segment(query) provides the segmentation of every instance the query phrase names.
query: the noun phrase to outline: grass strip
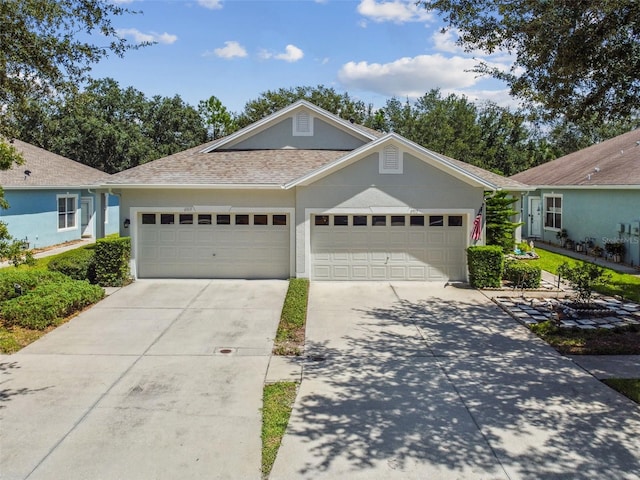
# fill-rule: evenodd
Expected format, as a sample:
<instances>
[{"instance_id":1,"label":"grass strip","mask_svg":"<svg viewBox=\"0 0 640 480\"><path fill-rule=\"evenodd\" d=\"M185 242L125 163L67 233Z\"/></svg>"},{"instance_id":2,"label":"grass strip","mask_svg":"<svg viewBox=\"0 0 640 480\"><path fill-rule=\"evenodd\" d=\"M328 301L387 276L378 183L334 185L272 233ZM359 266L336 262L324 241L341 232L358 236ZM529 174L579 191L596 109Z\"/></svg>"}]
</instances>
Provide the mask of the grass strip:
<instances>
[{"instance_id":1,"label":"grass strip","mask_svg":"<svg viewBox=\"0 0 640 480\"><path fill-rule=\"evenodd\" d=\"M288 289L283 306L274 344L273 354L278 355L300 355L304 344L309 285L309 280L302 278L293 278L289 280Z\"/></svg>"},{"instance_id":2,"label":"grass strip","mask_svg":"<svg viewBox=\"0 0 640 480\"><path fill-rule=\"evenodd\" d=\"M610 281L607 284L595 285L594 290L602 294L610 296L619 296L625 299L640 303L640 276L636 276L617 272L608 268L603 267L605 271L611 275ZM581 260L574 259L566 256L545 250L543 245L536 247L536 252L540 258L533 260L527 260L528 263L538 266L543 270L556 274L558 268L562 263L566 262L572 265L580 263L588 263ZM597 264L600 266L597 262L589 262Z\"/></svg>"},{"instance_id":3,"label":"grass strip","mask_svg":"<svg viewBox=\"0 0 640 480\"><path fill-rule=\"evenodd\" d=\"M264 479L268 478L274 463L283 436L287 427L290 416L297 391L297 383L293 382L280 382L265 385L263 390L262 455L262 475Z\"/></svg>"},{"instance_id":4,"label":"grass strip","mask_svg":"<svg viewBox=\"0 0 640 480\"><path fill-rule=\"evenodd\" d=\"M603 382L615 390L629 398L635 402L640 404L640 379L604 379Z\"/></svg>"}]
</instances>

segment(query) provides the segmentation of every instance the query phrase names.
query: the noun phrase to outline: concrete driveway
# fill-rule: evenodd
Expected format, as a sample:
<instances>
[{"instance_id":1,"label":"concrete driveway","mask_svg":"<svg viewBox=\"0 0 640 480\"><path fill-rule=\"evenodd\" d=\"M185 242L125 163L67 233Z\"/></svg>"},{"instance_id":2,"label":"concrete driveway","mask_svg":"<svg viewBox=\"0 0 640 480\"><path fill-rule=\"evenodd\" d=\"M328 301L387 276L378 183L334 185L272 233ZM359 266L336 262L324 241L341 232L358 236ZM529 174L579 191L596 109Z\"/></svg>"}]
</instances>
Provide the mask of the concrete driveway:
<instances>
[{"instance_id":1,"label":"concrete driveway","mask_svg":"<svg viewBox=\"0 0 640 480\"><path fill-rule=\"evenodd\" d=\"M640 479L640 408L543 343L477 291L424 283L315 283L311 286L307 333L308 355L325 361L307 361L292 417L270 479L493 479Z\"/></svg>"},{"instance_id":2,"label":"concrete driveway","mask_svg":"<svg viewBox=\"0 0 640 480\"><path fill-rule=\"evenodd\" d=\"M288 282L284 281L146 280L127 286L15 355L0 357L0 479L260 479L261 462L261 404L263 383Z\"/></svg>"}]
</instances>

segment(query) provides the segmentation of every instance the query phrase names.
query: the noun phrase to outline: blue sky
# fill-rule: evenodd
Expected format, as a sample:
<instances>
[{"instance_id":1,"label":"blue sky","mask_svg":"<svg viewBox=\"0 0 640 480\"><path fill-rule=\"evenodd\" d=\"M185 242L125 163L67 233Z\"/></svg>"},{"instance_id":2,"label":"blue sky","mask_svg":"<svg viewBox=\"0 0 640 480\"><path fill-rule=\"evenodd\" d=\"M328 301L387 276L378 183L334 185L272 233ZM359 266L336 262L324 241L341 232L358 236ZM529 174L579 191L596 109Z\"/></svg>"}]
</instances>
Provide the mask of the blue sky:
<instances>
[{"instance_id":1,"label":"blue sky","mask_svg":"<svg viewBox=\"0 0 640 480\"><path fill-rule=\"evenodd\" d=\"M132 86L148 95L179 96L192 105L215 94L231 112L241 112L246 102L257 98L264 91L290 87L324 85L380 108L391 97L415 99L433 88L440 88L443 93L465 94L472 101L491 100L506 106L515 106L503 83L487 78L479 78L470 70L480 59L507 69L512 59L506 55L487 56L480 52L466 53L455 45L456 32L441 33L442 23L438 17L413 4L413 0L261 0L111 0L115 3L143 13L115 18L114 25L121 35L133 41L149 40L158 42L152 46L128 52L123 59L115 57L104 60L94 67L92 74L95 78L112 77L123 87Z\"/></svg>"}]
</instances>

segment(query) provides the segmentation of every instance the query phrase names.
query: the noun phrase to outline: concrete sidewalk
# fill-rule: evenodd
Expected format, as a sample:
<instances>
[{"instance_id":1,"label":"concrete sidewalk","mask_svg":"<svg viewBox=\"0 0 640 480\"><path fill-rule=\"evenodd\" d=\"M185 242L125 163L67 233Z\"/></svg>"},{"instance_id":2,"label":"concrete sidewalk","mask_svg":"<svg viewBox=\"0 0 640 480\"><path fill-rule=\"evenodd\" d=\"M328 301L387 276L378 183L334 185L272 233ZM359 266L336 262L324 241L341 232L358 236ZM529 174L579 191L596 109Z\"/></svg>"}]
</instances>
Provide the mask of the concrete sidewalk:
<instances>
[{"instance_id":1,"label":"concrete sidewalk","mask_svg":"<svg viewBox=\"0 0 640 480\"><path fill-rule=\"evenodd\" d=\"M0 479L118 480L123 479L261 479L261 403L264 379L288 281L182 280L140 280L120 290L16 354L0 357Z\"/></svg>"},{"instance_id":2,"label":"concrete sidewalk","mask_svg":"<svg viewBox=\"0 0 640 480\"><path fill-rule=\"evenodd\" d=\"M468 479L591 479L595 478L640 479L640 445L636 439L640 428L640 407L598 381L568 358L561 356L476 290L420 283L315 283L311 285L307 334L307 354L319 361L307 361L289 425L270 479Z\"/></svg>"}]
</instances>

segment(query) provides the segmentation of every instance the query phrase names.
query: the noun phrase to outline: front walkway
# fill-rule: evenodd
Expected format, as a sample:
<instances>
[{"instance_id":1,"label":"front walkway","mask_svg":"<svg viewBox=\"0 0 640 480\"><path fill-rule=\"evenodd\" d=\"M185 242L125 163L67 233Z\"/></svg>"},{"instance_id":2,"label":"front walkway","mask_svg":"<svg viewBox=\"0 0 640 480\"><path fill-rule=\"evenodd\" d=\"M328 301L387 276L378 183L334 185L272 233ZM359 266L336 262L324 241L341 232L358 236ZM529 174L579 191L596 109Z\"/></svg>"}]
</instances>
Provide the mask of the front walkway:
<instances>
[{"instance_id":1,"label":"front walkway","mask_svg":"<svg viewBox=\"0 0 640 480\"><path fill-rule=\"evenodd\" d=\"M307 331L307 361L287 432L272 471L271 479L480 479L579 479L610 478L631 480L640 478L640 406L609 388L567 358L563 357L476 290L421 283L349 283L315 282L311 285Z\"/></svg>"}]
</instances>

